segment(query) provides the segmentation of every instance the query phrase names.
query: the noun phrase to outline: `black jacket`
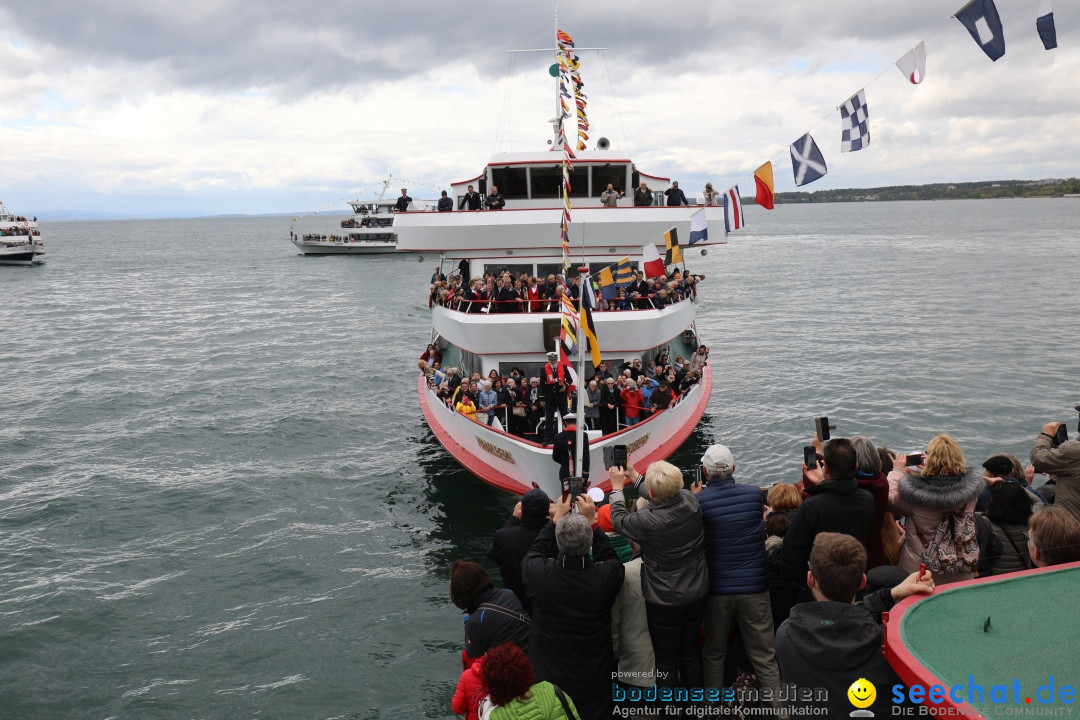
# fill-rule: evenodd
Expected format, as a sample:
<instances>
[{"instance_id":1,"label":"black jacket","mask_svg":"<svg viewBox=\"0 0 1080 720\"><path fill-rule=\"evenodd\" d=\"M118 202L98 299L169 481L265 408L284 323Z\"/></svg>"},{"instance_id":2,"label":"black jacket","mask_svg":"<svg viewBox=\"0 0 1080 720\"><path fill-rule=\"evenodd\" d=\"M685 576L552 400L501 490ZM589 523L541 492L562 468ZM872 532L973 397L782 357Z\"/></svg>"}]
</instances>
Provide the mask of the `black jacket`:
<instances>
[{"instance_id":1,"label":"black jacket","mask_svg":"<svg viewBox=\"0 0 1080 720\"><path fill-rule=\"evenodd\" d=\"M395 205L395 209L399 212L404 212L408 210L408 205L412 202L412 198L406 195L398 197Z\"/></svg>"},{"instance_id":2,"label":"black jacket","mask_svg":"<svg viewBox=\"0 0 1080 720\"><path fill-rule=\"evenodd\" d=\"M481 199L479 194L475 192L463 195L459 203L459 210L465 209L472 210L481 210Z\"/></svg>"},{"instance_id":3,"label":"black jacket","mask_svg":"<svg viewBox=\"0 0 1080 720\"><path fill-rule=\"evenodd\" d=\"M877 698L870 708L878 718L888 717L892 711L892 685L903 683L882 655L882 628L875 619L882 609L891 605L891 599L875 593L867 596L867 600L855 605L829 601L809 602L794 606L789 617L777 630L775 646L778 666L785 683L791 683L800 688L824 688L828 690L827 717L846 718L853 709L846 692L856 678L866 678L876 687ZM792 705L820 707L820 703L801 703L793 700Z\"/></svg>"},{"instance_id":4,"label":"black jacket","mask_svg":"<svg viewBox=\"0 0 1080 720\"><path fill-rule=\"evenodd\" d=\"M670 188L664 191L664 193L667 198L667 206L678 206L689 205L689 204L685 195L681 188Z\"/></svg>"},{"instance_id":5,"label":"black jacket","mask_svg":"<svg viewBox=\"0 0 1080 720\"><path fill-rule=\"evenodd\" d=\"M792 524L784 537L784 561L788 576L798 587L805 588L810 554L815 537L819 532L836 532L851 535L866 547L868 540L868 534L874 515L874 499L870 493L858 488L854 477L830 480L808 487L806 491L811 497L805 500L793 518Z\"/></svg>"},{"instance_id":6,"label":"black jacket","mask_svg":"<svg viewBox=\"0 0 1080 720\"><path fill-rule=\"evenodd\" d=\"M453 201L448 197L441 197L438 201L437 208L439 212L452 211L453 209Z\"/></svg>"},{"instance_id":7,"label":"black jacket","mask_svg":"<svg viewBox=\"0 0 1080 720\"><path fill-rule=\"evenodd\" d=\"M552 459L560 465L560 480L573 475L576 456L576 430L567 429L558 433L554 438L552 452ZM589 439L587 434L583 434L583 448L582 467L583 477L589 477L590 465Z\"/></svg>"},{"instance_id":8,"label":"black jacket","mask_svg":"<svg viewBox=\"0 0 1080 720\"><path fill-rule=\"evenodd\" d=\"M466 653L471 659L480 657L493 647L506 642L513 642L523 650L528 651L529 623L523 607L515 594L508 589L494 588L478 595L468 609L469 615L465 622Z\"/></svg>"},{"instance_id":9,"label":"black jacket","mask_svg":"<svg viewBox=\"0 0 1080 720\"><path fill-rule=\"evenodd\" d=\"M488 210L499 210L503 209L505 205L505 201L501 193L496 193L494 194L489 194L484 203Z\"/></svg>"},{"instance_id":10,"label":"black jacket","mask_svg":"<svg viewBox=\"0 0 1080 720\"><path fill-rule=\"evenodd\" d=\"M522 561L534 542L540 530L548 521L548 517L536 518L518 518L511 516L502 528L496 531L487 549L486 556L499 566L503 585L514 592L527 610L531 609L531 603L526 593L521 571Z\"/></svg>"},{"instance_id":11,"label":"black jacket","mask_svg":"<svg viewBox=\"0 0 1080 720\"><path fill-rule=\"evenodd\" d=\"M611 627L611 607L624 581L624 569L603 530L593 529L592 561L586 556L565 556L558 553L555 537L555 525L549 522L540 531L522 566L523 579L532 604L532 623L528 654L533 665L537 681L549 681L557 685L576 701L599 701L610 696L610 686L614 664Z\"/></svg>"}]
</instances>

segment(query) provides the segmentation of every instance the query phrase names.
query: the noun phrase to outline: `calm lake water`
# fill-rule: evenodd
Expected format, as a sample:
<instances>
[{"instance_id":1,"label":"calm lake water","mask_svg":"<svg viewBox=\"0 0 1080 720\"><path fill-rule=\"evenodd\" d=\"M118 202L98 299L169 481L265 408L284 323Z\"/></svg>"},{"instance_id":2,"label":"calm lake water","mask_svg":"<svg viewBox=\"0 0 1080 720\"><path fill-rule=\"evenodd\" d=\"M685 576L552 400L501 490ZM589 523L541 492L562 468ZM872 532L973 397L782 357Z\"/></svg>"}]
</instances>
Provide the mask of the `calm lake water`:
<instances>
[{"instance_id":1,"label":"calm lake water","mask_svg":"<svg viewBox=\"0 0 1080 720\"><path fill-rule=\"evenodd\" d=\"M430 335L426 290L435 257L301 257L288 242L289 218L43 223L49 263L37 268L0 267L0 547L0 718L447 718L460 667L461 619L448 598L448 568L455 559L478 559L515 500L473 478L442 451L421 419L415 392L415 363ZM674 460L688 471L708 443L723 442L733 448L742 481L761 485L794 480L816 415L829 415L841 436L860 432L896 449L916 449L940 431L952 432L975 463L1000 450L1024 457L1044 421L1075 420L1079 399L1080 199L781 206L770 213L748 206L749 226L704 256L687 251L689 270L707 275L699 312L699 335L709 344L716 381L708 414Z\"/></svg>"}]
</instances>

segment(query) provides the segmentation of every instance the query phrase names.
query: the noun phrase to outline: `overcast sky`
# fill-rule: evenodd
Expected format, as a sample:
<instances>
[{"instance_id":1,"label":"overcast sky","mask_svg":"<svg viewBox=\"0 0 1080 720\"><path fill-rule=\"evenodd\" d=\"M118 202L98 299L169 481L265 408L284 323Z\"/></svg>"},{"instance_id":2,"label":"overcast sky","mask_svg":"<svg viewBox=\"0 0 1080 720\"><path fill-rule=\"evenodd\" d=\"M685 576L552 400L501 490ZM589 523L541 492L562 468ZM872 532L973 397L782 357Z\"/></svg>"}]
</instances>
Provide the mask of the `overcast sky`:
<instances>
[{"instance_id":1,"label":"overcast sky","mask_svg":"<svg viewBox=\"0 0 1080 720\"><path fill-rule=\"evenodd\" d=\"M554 3L523 0L397 3L344 0L193 0L187 3L150 3L145 0L35 0L31 3L0 0L0 145L4 151L0 197L13 211L88 210L139 213L192 211L253 213L348 209L343 201L391 174L417 198L435 197L449 182L478 175L493 152L545 149L554 103L549 54L508 54L506 50L553 47ZM751 172L764 160L774 159L778 191L794 189L787 145L811 129L829 164L829 175L804 189L997 179L1080 176L1080 2L1057 0L1058 49L1045 51L1034 29L1039 0L997 0L1007 44L1006 57L992 63L952 15L964 0L788 0L769 2L563 0L558 7L560 22L581 47L604 47L605 53L580 52L593 140L605 135L645 172L672 177L696 194L706 180L752 192ZM870 114L871 145L861 152L841 154L838 105L865 85ZM928 43L927 78L913 86L890 63L923 39Z\"/></svg>"}]
</instances>

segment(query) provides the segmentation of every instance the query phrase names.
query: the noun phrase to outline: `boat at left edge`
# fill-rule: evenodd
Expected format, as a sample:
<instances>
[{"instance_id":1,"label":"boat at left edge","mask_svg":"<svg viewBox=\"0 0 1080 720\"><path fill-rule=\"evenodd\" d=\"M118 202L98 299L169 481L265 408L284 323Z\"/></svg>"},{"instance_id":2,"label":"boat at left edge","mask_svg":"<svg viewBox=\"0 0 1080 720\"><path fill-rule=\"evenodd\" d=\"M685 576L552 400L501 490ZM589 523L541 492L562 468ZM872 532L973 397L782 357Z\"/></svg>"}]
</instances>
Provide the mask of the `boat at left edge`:
<instances>
[{"instance_id":1,"label":"boat at left edge","mask_svg":"<svg viewBox=\"0 0 1080 720\"><path fill-rule=\"evenodd\" d=\"M18 265L25 266L43 264L45 254L44 243L37 225L36 217L30 219L10 213L4 204L0 201L0 265Z\"/></svg>"}]
</instances>

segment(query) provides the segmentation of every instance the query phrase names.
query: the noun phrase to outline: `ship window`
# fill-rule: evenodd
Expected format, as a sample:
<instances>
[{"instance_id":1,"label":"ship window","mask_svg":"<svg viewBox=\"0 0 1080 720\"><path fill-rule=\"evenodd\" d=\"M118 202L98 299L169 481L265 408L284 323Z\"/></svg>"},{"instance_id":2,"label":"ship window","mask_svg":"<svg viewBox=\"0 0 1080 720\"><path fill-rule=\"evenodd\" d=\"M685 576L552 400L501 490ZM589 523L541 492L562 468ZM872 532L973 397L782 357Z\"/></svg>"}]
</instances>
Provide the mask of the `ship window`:
<instances>
[{"instance_id":1,"label":"ship window","mask_svg":"<svg viewBox=\"0 0 1080 720\"><path fill-rule=\"evenodd\" d=\"M558 263L554 264L537 264L537 277L546 280L548 275L558 275L563 273L564 269L562 263Z\"/></svg>"},{"instance_id":2,"label":"ship window","mask_svg":"<svg viewBox=\"0 0 1080 720\"><path fill-rule=\"evenodd\" d=\"M526 167L508 167L506 168L492 168L492 183L507 200L527 198L527 190Z\"/></svg>"},{"instance_id":3,"label":"ship window","mask_svg":"<svg viewBox=\"0 0 1080 720\"><path fill-rule=\"evenodd\" d=\"M533 269L532 264L484 264L484 273L491 273L498 277L504 271L509 271L512 277L516 278L520 274L531 274Z\"/></svg>"},{"instance_id":4,"label":"ship window","mask_svg":"<svg viewBox=\"0 0 1080 720\"><path fill-rule=\"evenodd\" d=\"M534 377L542 377L543 366L547 363L539 362L510 361L508 362L499 362L498 371L501 377L509 379L511 371L516 367L521 372L527 387L529 378Z\"/></svg>"},{"instance_id":5,"label":"ship window","mask_svg":"<svg viewBox=\"0 0 1080 720\"><path fill-rule=\"evenodd\" d=\"M619 191L626 192L626 166L617 164L608 164L604 165L594 165L592 168L592 196L597 197L605 191L608 184L611 183Z\"/></svg>"},{"instance_id":6,"label":"ship window","mask_svg":"<svg viewBox=\"0 0 1080 720\"><path fill-rule=\"evenodd\" d=\"M558 199L560 195L560 190L562 179L562 169L558 164L553 166L530 167L532 198L537 199Z\"/></svg>"}]
</instances>

